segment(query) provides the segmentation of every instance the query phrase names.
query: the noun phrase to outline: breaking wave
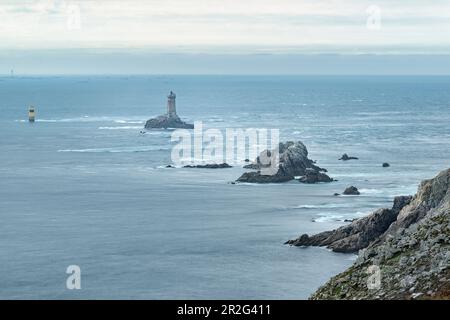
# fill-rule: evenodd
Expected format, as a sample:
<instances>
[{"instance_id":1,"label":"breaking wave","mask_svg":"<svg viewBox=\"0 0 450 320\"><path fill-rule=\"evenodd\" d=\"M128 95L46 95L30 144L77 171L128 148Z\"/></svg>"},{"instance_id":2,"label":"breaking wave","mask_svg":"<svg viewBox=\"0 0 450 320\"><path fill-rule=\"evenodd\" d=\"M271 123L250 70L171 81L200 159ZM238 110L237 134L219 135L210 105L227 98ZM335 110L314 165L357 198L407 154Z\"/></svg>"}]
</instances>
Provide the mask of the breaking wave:
<instances>
[{"instance_id":1,"label":"breaking wave","mask_svg":"<svg viewBox=\"0 0 450 320\"><path fill-rule=\"evenodd\" d=\"M332 203L323 203L325 204L311 205L301 205L293 207L291 208L296 209L325 209L342 208L346 208L350 206L348 204Z\"/></svg>"},{"instance_id":2,"label":"breaking wave","mask_svg":"<svg viewBox=\"0 0 450 320\"><path fill-rule=\"evenodd\" d=\"M123 119L119 117L97 116L84 116L80 117L69 118L53 119L45 119L37 118L34 122L51 123L62 123L83 122L111 122L125 124L143 124L142 117L137 118L133 118ZM27 122L29 120L19 119L14 122Z\"/></svg>"},{"instance_id":3,"label":"breaking wave","mask_svg":"<svg viewBox=\"0 0 450 320\"><path fill-rule=\"evenodd\" d=\"M97 129L102 130L128 130L132 129L133 130L137 130L142 129L142 126L117 126L113 127L100 127Z\"/></svg>"},{"instance_id":4,"label":"breaking wave","mask_svg":"<svg viewBox=\"0 0 450 320\"><path fill-rule=\"evenodd\" d=\"M77 149L66 149L58 150L58 152L63 152L84 153L129 153L144 152L157 151L168 150L170 149L166 147L154 146L138 146L136 147L126 147L104 148L99 148Z\"/></svg>"}]
</instances>

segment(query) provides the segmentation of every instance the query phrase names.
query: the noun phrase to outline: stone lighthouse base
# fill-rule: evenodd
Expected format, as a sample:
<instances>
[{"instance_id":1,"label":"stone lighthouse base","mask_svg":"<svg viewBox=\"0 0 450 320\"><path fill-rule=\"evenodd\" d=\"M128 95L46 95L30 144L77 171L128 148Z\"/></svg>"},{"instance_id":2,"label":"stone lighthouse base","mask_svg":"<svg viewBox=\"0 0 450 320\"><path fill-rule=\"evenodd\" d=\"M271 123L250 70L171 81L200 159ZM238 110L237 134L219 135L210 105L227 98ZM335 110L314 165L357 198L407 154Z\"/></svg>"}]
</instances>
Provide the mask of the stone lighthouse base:
<instances>
[{"instance_id":1,"label":"stone lighthouse base","mask_svg":"<svg viewBox=\"0 0 450 320\"><path fill-rule=\"evenodd\" d=\"M162 115L155 118L148 120L145 125L145 129L163 129L172 128L193 129L195 125L184 122L177 116L174 116Z\"/></svg>"}]
</instances>

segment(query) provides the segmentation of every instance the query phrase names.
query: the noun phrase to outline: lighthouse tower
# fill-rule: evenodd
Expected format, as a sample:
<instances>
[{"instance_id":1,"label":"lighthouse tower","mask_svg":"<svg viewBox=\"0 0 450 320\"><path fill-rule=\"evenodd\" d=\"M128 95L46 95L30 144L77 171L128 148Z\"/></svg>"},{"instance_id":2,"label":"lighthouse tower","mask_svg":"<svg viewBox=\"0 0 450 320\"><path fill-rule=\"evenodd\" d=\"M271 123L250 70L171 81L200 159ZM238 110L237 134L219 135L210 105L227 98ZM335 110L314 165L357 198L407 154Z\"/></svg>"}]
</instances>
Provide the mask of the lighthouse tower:
<instances>
[{"instance_id":1,"label":"lighthouse tower","mask_svg":"<svg viewBox=\"0 0 450 320\"><path fill-rule=\"evenodd\" d=\"M177 117L176 110L176 94L171 91L170 92L169 96L168 94L167 109L167 115L172 118L176 118Z\"/></svg>"}]
</instances>

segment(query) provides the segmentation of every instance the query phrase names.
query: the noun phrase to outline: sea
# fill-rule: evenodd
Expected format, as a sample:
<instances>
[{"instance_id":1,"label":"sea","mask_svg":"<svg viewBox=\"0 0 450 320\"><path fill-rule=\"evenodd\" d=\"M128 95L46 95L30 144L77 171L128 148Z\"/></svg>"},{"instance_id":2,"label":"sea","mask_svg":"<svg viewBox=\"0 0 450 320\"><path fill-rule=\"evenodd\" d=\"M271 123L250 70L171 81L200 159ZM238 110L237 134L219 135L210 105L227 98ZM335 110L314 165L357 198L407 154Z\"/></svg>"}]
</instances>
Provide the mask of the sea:
<instances>
[{"instance_id":1,"label":"sea","mask_svg":"<svg viewBox=\"0 0 450 320\"><path fill-rule=\"evenodd\" d=\"M421 180L433 177L440 171L450 167L450 77L418 76L221 76L190 75L120 76L30 76L0 77L0 299L306 299L332 276L345 270L354 262L356 255L335 253L325 248L303 248L284 245L285 240L340 227L381 207L390 207L395 196L414 194ZM177 112L186 122L202 121L204 129L251 128L279 129L281 141L302 141L308 149L310 157L339 181L309 185L295 181L279 184L231 184L246 170L239 164L227 169L166 168L171 162L173 130L142 130L147 119L165 113L167 95L172 89L177 95ZM361 196L333 196L352 184L360 190ZM74 275L70 266L78 266L79 290L68 285ZM28 123L28 109L31 104L36 108L36 123ZM360 158L346 162L338 160L343 153ZM382 168L384 161L391 167Z\"/></svg>"}]
</instances>

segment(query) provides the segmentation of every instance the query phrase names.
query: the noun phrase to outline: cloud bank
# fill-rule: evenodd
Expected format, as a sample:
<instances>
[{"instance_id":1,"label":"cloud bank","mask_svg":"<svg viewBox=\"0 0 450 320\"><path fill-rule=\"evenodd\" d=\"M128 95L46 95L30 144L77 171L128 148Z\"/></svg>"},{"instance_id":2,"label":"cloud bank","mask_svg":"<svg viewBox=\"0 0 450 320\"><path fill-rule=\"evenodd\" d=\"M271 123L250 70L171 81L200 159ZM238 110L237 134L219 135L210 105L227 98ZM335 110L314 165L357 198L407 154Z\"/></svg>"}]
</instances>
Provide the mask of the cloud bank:
<instances>
[{"instance_id":1,"label":"cloud bank","mask_svg":"<svg viewBox=\"0 0 450 320\"><path fill-rule=\"evenodd\" d=\"M0 5L0 47L12 49L143 48L175 52L220 52L255 53L259 52L362 53L450 53L450 1L407 1L325 0L321 1L305 0L131 0L124 1L104 0L71 1L67 0L33 0L23 1L1 0Z\"/></svg>"}]
</instances>

